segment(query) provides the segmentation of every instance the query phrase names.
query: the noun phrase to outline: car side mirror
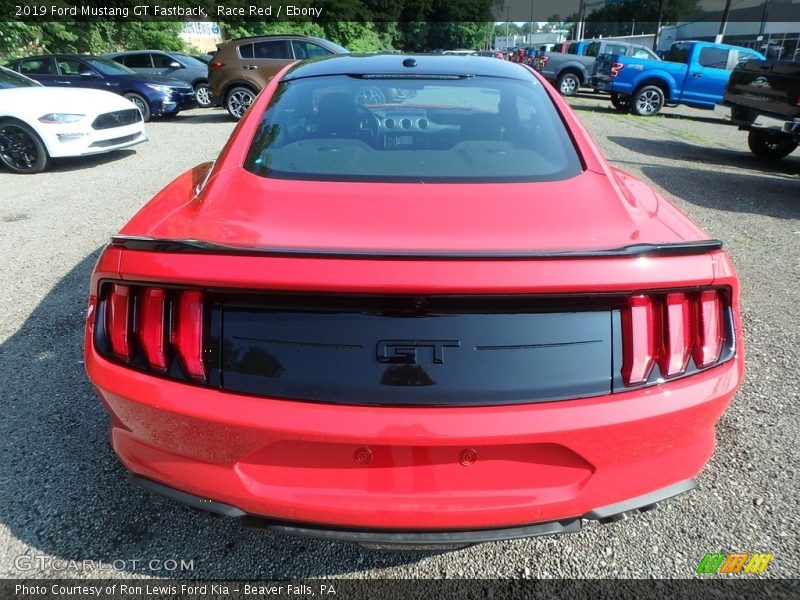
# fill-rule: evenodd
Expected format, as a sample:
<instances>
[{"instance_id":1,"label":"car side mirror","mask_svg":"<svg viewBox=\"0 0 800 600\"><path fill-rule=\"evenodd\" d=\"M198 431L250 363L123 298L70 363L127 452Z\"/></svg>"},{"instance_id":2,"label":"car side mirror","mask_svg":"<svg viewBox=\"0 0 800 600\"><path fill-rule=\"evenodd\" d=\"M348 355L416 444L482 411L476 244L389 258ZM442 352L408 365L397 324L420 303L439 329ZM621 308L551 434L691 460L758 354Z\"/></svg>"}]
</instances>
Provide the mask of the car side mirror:
<instances>
[{"instance_id":1,"label":"car side mirror","mask_svg":"<svg viewBox=\"0 0 800 600\"><path fill-rule=\"evenodd\" d=\"M176 61L173 61L169 63L169 68L183 68L183 65Z\"/></svg>"},{"instance_id":2,"label":"car side mirror","mask_svg":"<svg viewBox=\"0 0 800 600\"><path fill-rule=\"evenodd\" d=\"M87 78L94 78L98 77L97 73L87 70L86 71L82 71L79 73L80 77Z\"/></svg>"}]
</instances>

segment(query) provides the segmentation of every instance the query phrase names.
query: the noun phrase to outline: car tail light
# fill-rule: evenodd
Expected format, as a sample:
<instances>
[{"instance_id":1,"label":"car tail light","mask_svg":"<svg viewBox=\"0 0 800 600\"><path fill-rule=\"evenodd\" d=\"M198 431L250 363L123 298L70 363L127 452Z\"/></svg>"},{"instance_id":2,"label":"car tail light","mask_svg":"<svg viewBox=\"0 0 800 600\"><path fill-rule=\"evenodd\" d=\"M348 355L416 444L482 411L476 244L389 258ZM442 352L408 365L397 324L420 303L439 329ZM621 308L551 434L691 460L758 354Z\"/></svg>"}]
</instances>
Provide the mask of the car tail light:
<instances>
[{"instance_id":1,"label":"car tail light","mask_svg":"<svg viewBox=\"0 0 800 600\"><path fill-rule=\"evenodd\" d=\"M617 77L620 73L623 68L624 68L624 64L619 62L614 62L612 65L610 73L610 77Z\"/></svg>"},{"instance_id":2,"label":"car tail light","mask_svg":"<svg viewBox=\"0 0 800 600\"><path fill-rule=\"evenodd\" d=\"M128 286L117 284L113 284L107 300L106 319L106 327L112 352L119 359L127 362L130 358L130 339L129 339L131 316L130 290Z\"/></svg>"},{"instance_id":3,"label":"car tail light","mask_svg":"<svg viewBox=\"0 0 800 600\"><path fill-rule=\"evenodd\" d=\"M626 386L641 385L658 379L652 375L656 364L661 379L676 377L720 363L724 347L733 348L732 340L726 340L725 312L728 295L721 290L709 289L694 293L674 292L663 294L637 295L629 298L621 313L622 345L622 378Z\"/></svg>"},{"instance_id":4,"label":"car tail light","mask_svg":"<svg viewBox=\"0 0 800 600\"><path fill-rule=\"evenodd\" d=\"M649 376L657 355L658 325L657 307L649 296L640 295L631 297L622 315L623 361L623 377L627 385L640 384L646 382Z\"/></svg>"},{"instance_id":5,"label":"car tail light","mask_svg":"<svg viewBox=\"0 0 800 600\"><path fill-rule=\"evenodd\" d=\"M106 294L101 296L99 315L103 315L104 328L97 328L95 343L101 353L133 367L179 378L205 382L207 375L204 359L205 309L203 292L196 290L179 290L153 286L118 284L108 285Z\"/></svg>"},{"instance_id":6,"label":"car tail light","mask_svg":"<svg viewBox=\"0 0 800 600\"><path fill-rule=\"evenodd\" d=\"M172 335L172 343L184 368L193 379L205 380L205 369L202 358L203 320L203 297L200 291L183 291L178 294L174 316Z\"/></svg>"},{"instance_id":7,"label":"car tail light","mask_svg":"<svg viewBox=\"0 0 800 600\"><path fill-rule=\"evenodd\" d=\"M216 70L225 66L225 62L215 61L211 61L208 66L208 70L211 71Z\"/></svg>"},{"instance_id":8,"label":"car tail light","mask_svg":"<svg viewBox=\"0 0 800 600\"><path fill-rule=\"evenodd\" d=\"M705 290L700 295L696 311L697 317L697 336L693 356L695 362L698 367L705 367L715 363L719 358L723 343L723 325L722 304L717 290Z\"/></svg>"},{"instance_id":9,"label":"car tail light","mask_svg":"<svg viewBox=\"0 0 800 600\"><path fill-rule=\"evenodd\" d=\"M138 326L139 340L149 365L152 369L162 372L166 372L168 367L167 359L166 320L166 291L161 288L145 288L139 293Z\"/></svg>"},{"instance_id":10,"label":"car tail light","mask_svg":"<svg viewBox=\"0 0 800 600\"><path fill-rule=\"evenodd\" d=\"M551 58L547 56L542 56L540 57L539 58L539 65L540 67L544 67L549 60Z\"/></svg>"},{"instance_id":11,"label":"car tail light","mask_svg":"<svg viewBox=\"0 0 800 600\"><path fill-rule=\"evenodd\" d=\"M664 301L664 315L665 321L664 336L660 367L662 375L670 377L680 374L684 372L693 347L694 331L692 308L692 303L688 295L684 293L672 293L667 295Z\"/></svg>"}]
</instances>

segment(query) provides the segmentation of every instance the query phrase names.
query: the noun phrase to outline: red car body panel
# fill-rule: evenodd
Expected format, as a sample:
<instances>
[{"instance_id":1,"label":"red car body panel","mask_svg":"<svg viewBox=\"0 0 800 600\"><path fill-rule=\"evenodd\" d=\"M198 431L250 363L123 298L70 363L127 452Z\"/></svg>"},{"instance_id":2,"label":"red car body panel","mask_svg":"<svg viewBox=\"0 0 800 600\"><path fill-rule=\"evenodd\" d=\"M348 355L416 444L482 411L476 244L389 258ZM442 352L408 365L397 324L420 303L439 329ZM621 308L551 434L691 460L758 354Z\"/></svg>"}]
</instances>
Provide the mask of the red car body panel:
<instances>
[{"instance_id":1,"label":"red car body panel","mask_svg":"<svg viewBox=\"0 0 800 600\"><path fill-rule=\"evenodd\" d=\"M85 340L87 372L111 416L111 444L130 472L193 495L228 504L250 514L315 525L396 530L456 530L496 528L577 517L696 476L714 450L714 425L741 382L743 367L737 279L727 255L719 250L682 256L463 260L436 258L436 253L559 252L603 250L636 244L692 242L709 238L675 207L632 176L608 166L591 138L563 100L536 75L555 104L583 159L585 172L567 181L529 184L383 184L270 180L240 168L261 116L283 73L278 75L256 100L214 166L202 165L171 182L121 230L122 235L163 240L194 240L246 249L345 251L364 257L249 255L134 250L111 244L102 254L92 279ZM728 290L736 345L734 359L691 376L638 389L589 398L508 406L451 407L361 406L290 400L228 392L155 376L120 365L103 356L93 344L100 283L107 280L232 290L359 294L525 295L629 293L721 285ZM369 253L406 252L430 253L425 260L379 258ZM371 457L366 465L357 456L366 449Z\"/></svg>"}]
</instances>

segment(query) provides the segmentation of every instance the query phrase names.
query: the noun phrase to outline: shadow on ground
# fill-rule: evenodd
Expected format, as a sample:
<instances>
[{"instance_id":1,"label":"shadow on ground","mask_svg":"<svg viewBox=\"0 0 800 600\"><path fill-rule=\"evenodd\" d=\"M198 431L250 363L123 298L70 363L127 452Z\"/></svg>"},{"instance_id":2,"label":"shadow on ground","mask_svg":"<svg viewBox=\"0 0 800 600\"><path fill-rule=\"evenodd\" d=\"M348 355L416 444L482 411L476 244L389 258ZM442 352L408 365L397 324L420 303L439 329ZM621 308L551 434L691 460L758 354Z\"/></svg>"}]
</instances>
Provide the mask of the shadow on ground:
<instances>
[{"instance_id":1,"label":"shadow on ground","mask_svg":"<svg viewBox=\"0 0 800 600\"><path fill-rule=\"evenodd\" d=\"M426 555L374 553L352 545L277 536L263 531L244 528L239 522L196 512L131 485L107 442L107 417L86 378L82 360L82 332L90 273L99 254L99 249L78 263L47 295L15 334L0 345L0 392L4 405L0 428L4 451L0 467L0 523L16 538L29 547L22 563L12 551L3 556L2 567L9 577L13 568L19 576L43 577L38 561L30 556L49 556L60 560L101 561L132 573L163 577L240 579L320 577L418 561ZM194 561L194 569L185 571L164 569L166 559ZM88 576L100 577L107 573L88 569ZM63 575L80 576L70 568ZM160 561L151 570L150 560Z\"/></svg>"},{"instance_id":2,"label":"shadow on ground","mask_svg":"<svg viewBox=\"0 0 800 600\"><path fill-rule=\"evenodd\" d=\"M577 97L584 97L588 99L599 100L607 100L607 105L595 105L571 104L571 108L579 112L588 112L606 114L614 114L621 117L639 120L643 123L650 122L657 122L662 119L669 121L673 120L680 121L691 121L708 123L716 125L728 124L721 116L714 116L713 111L708 111L711 116L689 115L669 112L669 107L657 115L649 117L642 117L616 110L610 103L609 95L591 94L582 93Z\"/></svg>"},{"instance_id":3,"label":"shadow on ground","mask_svg":"<svg viewBox=\"0 0 800 600\"><path fill-rule=\"evenodd\" d=\"M767 174L784 175L800 175L800 150L786 158L779 160L768 160L760 159L751 153L747 146L746 135L742 135L742 151L737 151L705 145L698 145L685 141L666 139L657 140L618 136L608 136L608 140L626 149L648 156L659 159L667 159L759 171Z\"/></svg>"}]
</instances>

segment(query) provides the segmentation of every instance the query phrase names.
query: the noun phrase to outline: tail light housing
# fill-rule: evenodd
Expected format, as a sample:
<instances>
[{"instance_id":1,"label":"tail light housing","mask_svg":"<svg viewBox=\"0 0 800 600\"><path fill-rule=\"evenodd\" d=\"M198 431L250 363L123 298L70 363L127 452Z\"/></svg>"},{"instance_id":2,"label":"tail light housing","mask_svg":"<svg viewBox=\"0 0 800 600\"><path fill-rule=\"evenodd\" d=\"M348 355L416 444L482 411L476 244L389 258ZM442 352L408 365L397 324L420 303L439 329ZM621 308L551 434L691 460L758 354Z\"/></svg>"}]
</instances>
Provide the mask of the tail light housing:
<instances>
[{"instance_id":1,"label":"tail light housing","mask_svg":"<svg viewBox=\"0 0 800 600\"><path fill-rule=\"evenodd\" d=\"M550 58L550 57L544 55L538 58L538 65L541 69L542 68L546 65Z\"/></svg>"},{"instance_id":2,"label":"tail light housing","mask_svg":"<svg viewBox=\"0 0 800 600\"><path fill-rule=\"evenodd\" d=\"M204 293L199 290L175 289L158 286L136 285L115 283L104 285L101 291L96 320L95 345L101 354L132 367L173 378L203 383L207 381L206 352L207 313Z\"/></svg>"},{"instance_id":3,"label":"tail light housing","mask_svg":"<svg viewBox=\"0 0 800 600\"><path fill-rule=\"evenodd\" d=\"M624 64L619 62L613 62L612 65L610 72L610 77L617 77L620 73L623 68L624 68Z\"/></svg>"},{"instance_id":4,"label":"tail light housing","mask_svg":"<svg viewBox=\"0 0 800 600\"><path fill-rule=\"evenodd\" d=\"M213 71L221 68L225 66L225 63L220 61L213 61L209 63L208 68L209 71Z\"/></svg>"},{"instance_id":5,"label":"tail light housing","mask_svg":"<svg viewBox=\"0 0 800 600\"><path fill-rule=\"evenodd\" d=\"M681 291L631 296L621 311L622 351L622 363L621 374L624 385L629 387L643 385L690 374L716 365L733 355L733 328L730 316L730 295L728 290L715 288L689 292Z\"/></svg>"}]
</instances>

